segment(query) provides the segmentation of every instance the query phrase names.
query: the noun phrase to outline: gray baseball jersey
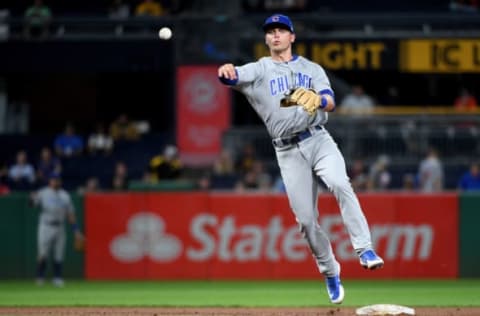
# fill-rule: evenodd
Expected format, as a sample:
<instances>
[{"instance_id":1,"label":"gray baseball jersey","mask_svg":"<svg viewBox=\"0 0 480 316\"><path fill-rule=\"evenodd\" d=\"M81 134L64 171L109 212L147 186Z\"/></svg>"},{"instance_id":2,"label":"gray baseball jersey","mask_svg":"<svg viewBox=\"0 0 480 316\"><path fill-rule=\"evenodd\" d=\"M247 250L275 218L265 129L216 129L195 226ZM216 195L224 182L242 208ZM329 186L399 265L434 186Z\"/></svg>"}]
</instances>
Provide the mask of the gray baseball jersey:
<instances>
[{"instance_id":1,"label":"gray baseball jersey","mask_svg":"<svg viewBox=\"0 0 480 316\"><path fill-rule=\"evenodd\" d=\"M54 257L56 261L63 261L65 249L65 242L66 238L65 229L65 224L68 214L74 212L74 208L70 196L65 190L61 189L55 190L49 187L46 187L39 190L33 199L34 205L41 207L41 212L39 216L37 238L38 256L41 258L46 258L52 246L54 250Z\"/></svg>"},{"instance_id":2,"label":"gray baseball jersey","mask_svg":"<svg viewBox=\"0 0 480 316\"><path fill-rule=\"evenodd\" d=\"M238 81L234 87L245 95L250 103L261 118L265 124L270 135L274 138L286 136L294 134L304 130L310 126L327 123L328 117L328 113L321 111L317 111L316 115L311 116L300 107L287 107L279 108L280 101L295 88L302 87L315 90L318 93L326 93L333 94L330 87L330 83L322 67L302 57L299 56L294 58L291 62L278 62L269 57L265 57L256 62L247 64L236 68L238 75Z\"/></svg>"},{"instance_id":3,"label":"gray baseball jersey","mask_svg":"<svg viewBox=\"0 0 480 316\"><path fill-rule=\"evenodd\" d=\"M319 185L316 177L320 177L334 195L339 205L343 219L353 246L357 254L372 247L369 228L357 198L352 189L346 170L344 158L335 142L323 126L328 121L328 114L318 109L315 115L309 115L301 106L281 107L280 102L290 90L300 87L314 90L320 94L334 95L327 77L322 67L302 57L295 56L290 62L278 62L267 56L255 62L235 67L237 74L237 80L219 78L222 82L243 93L265 124L269 133L274 140L277 159L285 186L289 202L302 231L310 246L320 272L327 276L339 275L339 264L336 260L327 234L318 223L318 202Z\"/></svg>"}]
</instances>

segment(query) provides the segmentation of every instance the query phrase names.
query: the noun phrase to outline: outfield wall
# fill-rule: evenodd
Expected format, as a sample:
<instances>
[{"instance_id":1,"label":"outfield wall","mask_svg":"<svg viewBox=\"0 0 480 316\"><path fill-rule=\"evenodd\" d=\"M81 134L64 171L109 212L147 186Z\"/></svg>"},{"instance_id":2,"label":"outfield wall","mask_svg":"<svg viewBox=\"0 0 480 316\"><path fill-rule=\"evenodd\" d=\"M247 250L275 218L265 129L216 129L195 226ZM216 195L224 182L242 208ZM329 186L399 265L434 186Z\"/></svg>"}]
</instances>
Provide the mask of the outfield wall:
<instances>
[{"instance_id":1,"label":"outfield wall","mask_svg":"<svg viewBox=\"0 0 480 316\"><path fill-rule=\"evenodd\" d=\"M35 274L36 260L36 246L37 224L39 209L31 207L28 200L28 195L23 193L15 193L0 197L0 239L2 242L2 250L0 253L0 279L9 278L34 278ZM66 261L64 267L64 275L68 278L84 278L84 254L73 251L72 240L72 232L68 228L67 235ZM76 195L72 195L72 199L77 212L77 216L80 226L83 227L83 197ZM51 276L52 268L50 264L47 271Z\"/></svg>"},{"instance_id":2,"label":"outfield wall","mask_svg":"<svg viewBox=\"0 0 480 316\"><path fill-rule=\"evenodd\" d=\"M196 193L131 192L120 194L91 194L87 197L73 196L79 219L87 237L87 249L85 254L73 252L69 231L65 275L69 278L110 279L280 279L317 278L318 272L297 227L285 196L279 195ZM321 215L320 224L329 232L336 257L342 264L342 275L346 278L446 278L479 277L480 255L477 250L480 239L475 230L480 218L480 195L459 195L451 193L435 195L397 194L361 194L360 199L371 228L378 251L386 261L384 269L372 273L361 269L352 250L335 201L331 195L320 195L319 202ZM5 245L1 257L0 278L32 278L35 270L36 226L38 210L30 207L25 193L0 197L0 236ZM85 226L83 222L85 202Z\"/></svg>"},{"instance_id":3,"label":"outfield wall","mask_svg":"<svg viewBox=\"0 0 480 316\"><path fill-rule=\"evenodd\" d=\"M460 250L460 258L459 275L463 277L480 277L480 232L479 228L480 222L480 194L466 193L459 196L460 210L460 214L459 218L460 224Z\"/></svg>"},{"instance_id":4,"label":"outfield wall","mask_svg":"<svg viewBox=\"0 0 480 316\"><path fill-rule=\"evenodd\" d=\"M118 195L93 194L86 198L86 221L87 235L90 241L86 257L86 277L92 279L293 279L318 277L318 271L289 209L288 201L284 195L249 195L202 193L130 193ZM347 278L454 278L458 276L458 199L456 194L427 195L379 194L361 196L361 202L369 222L378 251L386 261L385 267L374 274L360 267L357 257L352 249L335 200L331 195L323 195L318 198L321 211L320 223L331 237L333 249L342 266L342 275Z\"/></svg>"}]
</instances>

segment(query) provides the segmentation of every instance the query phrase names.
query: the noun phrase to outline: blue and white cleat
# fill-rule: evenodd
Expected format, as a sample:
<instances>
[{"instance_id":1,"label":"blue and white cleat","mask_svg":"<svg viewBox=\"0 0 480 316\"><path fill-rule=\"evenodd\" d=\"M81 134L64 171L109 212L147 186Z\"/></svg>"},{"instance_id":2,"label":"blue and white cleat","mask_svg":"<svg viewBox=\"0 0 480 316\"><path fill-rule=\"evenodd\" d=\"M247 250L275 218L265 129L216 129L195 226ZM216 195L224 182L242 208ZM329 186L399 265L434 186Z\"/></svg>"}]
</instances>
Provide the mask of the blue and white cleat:
<instances>
[{"instance_id":1,"label":"blue and white cleat","mask_svg":"<svg viewBox=\"0 0 480 316\"><path fill-rule=\"evenodd\" d=\"M383 267L384 263L383 259L375 253L375 251L371 249L369 249L360 254L360 263L365 269L374 270Z\"/></svg>"},{"instance_id":2,"label":"blue and white cleat","mask_svg":"<svg viewBox=\"0 0 480 316\"><path fill-rule=\"evenodd\" d=\"M341 304L344 298L344 289L341 283L339 276L337 276L339 275L331 277L325 277L327 290L331 303L336 304Z\"/></svg>"}]
</instances>

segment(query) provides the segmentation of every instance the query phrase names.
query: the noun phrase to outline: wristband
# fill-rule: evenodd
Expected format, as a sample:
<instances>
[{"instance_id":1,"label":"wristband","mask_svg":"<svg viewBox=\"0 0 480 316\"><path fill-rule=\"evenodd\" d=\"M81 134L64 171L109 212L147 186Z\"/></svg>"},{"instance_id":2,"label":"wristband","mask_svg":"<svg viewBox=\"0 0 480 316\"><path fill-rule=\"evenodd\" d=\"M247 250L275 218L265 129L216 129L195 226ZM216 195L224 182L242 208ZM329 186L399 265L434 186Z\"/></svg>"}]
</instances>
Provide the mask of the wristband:
<instances>
[{"instance_id":1,"label":"wristband","mask_svg":"<svg viewBox=\"0 0 480 316\"><path fill-rule=\"evenodd\" d=\"M74 231L75 232L79 230L78 226L75 222L74 224L71 224L72 231Z\"/></svg>"},{"instance_id":2,"label":"wristband","mask_svg":"<svg viewBox=\"0 0 480 316\"><path fill-rule=\"evenodd\" d=\"M328 102L327 98L323 96L321 98L320 108L323 109L327 106Z\"/></svg>"}]
</instances>

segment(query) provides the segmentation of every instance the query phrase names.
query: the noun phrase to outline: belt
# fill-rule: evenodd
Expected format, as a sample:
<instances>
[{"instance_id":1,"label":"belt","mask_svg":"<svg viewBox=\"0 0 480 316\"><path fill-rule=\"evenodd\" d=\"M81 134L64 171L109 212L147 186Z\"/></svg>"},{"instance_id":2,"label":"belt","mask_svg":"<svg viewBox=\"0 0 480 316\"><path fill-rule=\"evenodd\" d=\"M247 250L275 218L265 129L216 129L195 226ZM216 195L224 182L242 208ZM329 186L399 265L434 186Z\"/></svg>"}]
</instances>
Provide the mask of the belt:
<instances>
[{"instance_id":1,"label":"belt","mask_svg":"<svg viewBox=\"0 0 480 316\"><path fill-rule=\"evenodd\" d=\"M275 147L280 147L297 144L298 143L312 136L313 135L312 130L313 129L319 131L324 130L324 127L321 125L316 125L298 133L290 137L273 139L272 142Z\"/></svg>"}]
</instances>

